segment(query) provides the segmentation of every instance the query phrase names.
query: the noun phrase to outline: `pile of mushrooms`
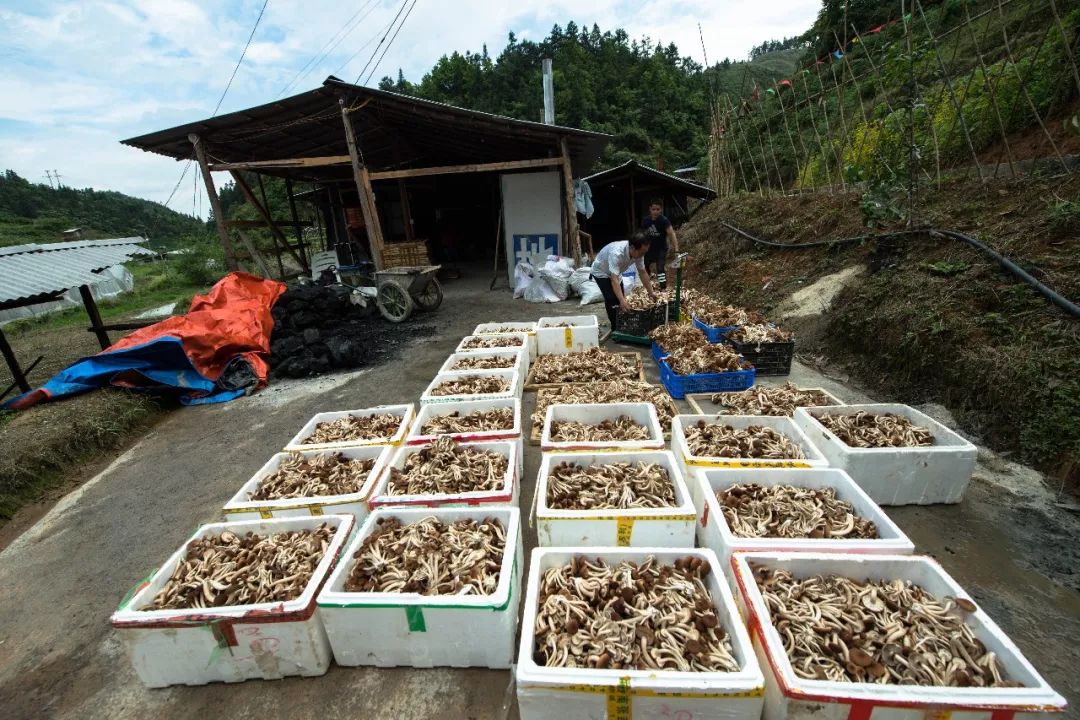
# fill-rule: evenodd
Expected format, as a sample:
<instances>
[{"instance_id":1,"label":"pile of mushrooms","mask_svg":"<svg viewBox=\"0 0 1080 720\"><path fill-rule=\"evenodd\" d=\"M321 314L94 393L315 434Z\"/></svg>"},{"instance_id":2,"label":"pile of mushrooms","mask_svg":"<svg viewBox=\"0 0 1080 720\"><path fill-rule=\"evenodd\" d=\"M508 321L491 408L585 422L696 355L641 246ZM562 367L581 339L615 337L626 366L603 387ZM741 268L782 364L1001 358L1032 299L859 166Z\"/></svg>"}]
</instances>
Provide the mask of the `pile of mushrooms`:
<instances>
[{"instance_id":1,"label":"pile of mushrooms","mask_svg":"<svg viewBox=\"0 0 1080 720\"><path fill-rule=\"evenodd\" d=\"M360 492L375 464L375 459L353 459L345 457L342 453L324 454L308 457L292 451L280 463L277 470L261 480L250 496L250 501L260 501L319 496L342 495Z\"/></svg>"},{"instance_id":2,"label":"pile of mushrooms","mask_svg":"<svg viewBox=\"0 0 1080 720\"><path fill-rule=\"evenodd\" d=\"M930 446L934 444L934 438L929 428L915 425L906 417L892 413L876 414L860 411L849 415L835 414L826 414L816 417L818 421L832 432L843 442L851 447L868 448L909 447Z\"/></svg>"},{"instance_id":3,"label":"pile of mushrooms","mask_svg":"<svg viewBox=\"0 0 1080 720\"><path fill-rule=\"evenodd\" d=\"M524 343L523 339L515 335L486 334L481 336L471 336L465 339L461 349L465 350L486 349L514 347L522 347Z\"/></svg>"},{"instance_id":4,"label":"pile of mushrooms","mask_svg":"<svg viewBox=\"0 0 1080 720\"><path fill-rule=\"evenodd\" d=\"M793 333L769 324L759 323L740 326L726 335L726 339L737 343L759 345L765 343L778 343L791 341L794 337Z\"/></svg>"},{"instance_id":5,"label":"pile of mushrooms","mask_svg":"<svg viewBox=\"0 0 1080 720\"><path fill-rule=\"evenodd\" d=\"M539 356L533 365L532 382L539 384L572 383L618 380L633 380L639 376L639 368L632 359L596 348L591 348L587 351Z\"/></svg>"},{"instance_id":6,"label":"pile of mushrooms","mask_svg":"<svg viewBox=\"0 0 1080 720\"><path fill-rule=\"evenodd\" d=\"M744 360L727 346L722 344L708 344L694 348L685 346L672 350L668 356L661 359L676 375L690 375L706 373L715 373L753 369L752 365Z\"/></svg>"},{"instance_id":7,"label":"pile of mushrooms","mask_svg":"<svg viewBox=\"0 0 1080 720\"><path fill-rule=\"evenodd\" d=\"M666 354L679 349L695 349L709 344L705 334L699 329L690 324L678 323L670 323L657 327L647 334Z\"/></svg>"},{"instance_id":8,"label":"pile of mushrooms","mask_svg":"<svg viewBox=\"0 0 1080 720\"><path fill-rule=\"evenodd\" d=\"M483 431L506 430L512 429L514 425L514 416L512 408L495 408L487 411L479 410L473 411L464 415L457 411L442 415L434 415L421 426L420 435L441 435Z\"/></svg>"},{"instance_id":9,"label":"pile of mushrooms","mask_svg":"<svg viewBox=\"0 0 1080 720\"><path fill-rule=\"evenodd\" d=\"M208 608L288 601L300 597L328 548L335 529L324 523L314 530L299 530L277 533L268 536L249 533L241 535L228 531L194 540L189 543L186 556L179 563L166 583L143 610Z\"/></svg>"},{"instance_id":10,"label":"pile of mushrooms","mask_svg":"<svg viewBox=\"0 0 1080 720\"><path fill-rule=\"evenodd\" d=\"M693 317L711 327L726 327L766 323L766 318L761 313L734 306L720 304L710 298L704 297L695 300L693 310Z\"/></svg>"},{"instance_id":11,"label":"pile of mushrooms","mask_svg":"<svg viewBox=\"0 0 1080 720\"><path fill-rule=\"evenodd\" d=\"M976 636L964 618L977 609L969 598L937 598L918 585L906 581L858 580L836 575L821 575L799 580L788 571L759 566L754 569L755 579L796 674L801 678L844 682L959 687L1023 687L1021 683L1006 678L999 659Z\"/></svg>"},{"instance_id":12,"label":"pile of mushrooms","mask_svg":"<svg viewBox=\"0 0 1080 720\"><path fill-rule=\"evenodd\" d=\"M858 515L851 503L837 498L835 488L811 488L788 485L763 486L755 483L740 483L718 492L716 496L732 534L744 538L867 539L879 538L877 526L871 521Z\"/></svg>"},{"instance_id":13,"label":"pile of mushrooms","mask_svg":"<svg viewBox=\"0 0 1080 720\"><path fill-rule=\"evenodd\" d=\"M536 396L536 408L532 416L533 430L540 430L545 420L547 407L553 404L600 404L646 402L653 404L656 409L662 428L669 432L672 418L679 413L673 401L663 388L639 381L609 381L540 389Z\"/></svg>"},{"instance_id":14,"label":"pile of mushrooms","mask_svg":"<svg viewBox=\"0 0 1080 720\"><path fill-rule=\"evenodd\" d=\"M551 468L548 480L546 499L547 505L550 509L573 510L650 508L675 507L674 485L666 468L654 463L642 462L615 462L585 466L568 462L562 462Z\"/></svg>"},{"instance_id":15,"label":"pile of mushrooms","mask_svg":"<svg viewBox=\"0 0 1080 720\"><path fill-rule=\"evenodd\" d=\"M695 424L683 428L689 452L692 456L709 457L771 459L804 459L805 455L801 447L786 436L772 428L756 425L752 425L746 428L738 428L721 423L708 423L704 420L698 420Z\"/></svg>"},{"instance_id":16,"label":"pile of mushrooms","mask_svg":"<svg viewBox=\"0 0 1080 720\"><path fill-rule=\"evenodd\" d=\"M831 405L831 400L823 393L816 390L801 390L795 384L788 382L781 386L767 386L757 385L742 392L718 393L711 396L712 402L725 408L730 415L776 416L792 416L796 407L811 407Z\"/></svg>"},{"instance_id":17,"label":"pile of mushrooms","mask_svg":"<svg viewBox=\"0 0 1080 720\"><path fill-rule=\"evenodd\" d=\"M505 529L497 518L486 518L479 522L469 519L458 520L447 524L431 516L404 526L397 518L383 518L377 519L375 531L364 540L353 556L355 562L344 585L344 592L415 593L422 595L491 595L498 585L506 540Z\"/></svg>"},{"instance_id":18,"label":"pile of mushrooms","mask_svg":"<svg viewBox=\"0 0 1080 720\"><path fill-rule=\"evenodd\" d=\"M508 458L495 452L460 445L448 436L441 436L432 443L423 447L406 458L403 469L391 468L386 495L433 495L496 490L504 488L508 466Z\"/></svg>"},{"instance_id":19,"label":"pile of mushrooms","mask_svg":"<svg viewBox=\"0 0 1080 720\"><path fill-rule=\"evenodd\" d=\"M605 419L598 423L589 423L577 421L553 421L551 431L551 440L558 442L596 442L610 441L621 442L656 439L651 437L649 428L634 421L630 416L621 415L614 419Z\"/></svg>"},{"instance_id":20,"label":"pile of mushrooms","mask_svg":"<svg viewBox=\"0 0 1080 720\"><path fill-rule=\"evenodd\" d=\"M649 295L643 286L636 286L632 292L625 298L633 311L645 311L664 306L667 303L673 301L675 297L674 290L657 290L655 299Z\"/></svg>"},{"instance_id":21,"label":"pile of mushrooms","mask_svg":"<svg viewBox=\"0 0 1080 720\"><path fill-rule=\"evenodd\" d=\"M465 356L457 360L450 369L452 371L475 370L504 369L510 369L516 367L519 359L513 355L497 355L495 356L479 357Z\"/></svg>"},{"instance_id":22,"label":"pile of mushrooms","mask_svg":"<svg viewBox=\"0 0 1080 720\"><path fill-rule=\"evenodd\" d=\"M698 557L679 558L673 565L663 564L650 555L641 564L625 560L612 567L601 558L574 557L568 564L547 569L540 582L533 657L538 665L552 667L681 671L686 672L738 672L740 668L728 637L717 616L711 594L703 582L711 567Z\"/></svg>"},{"instance_id":23,"label":"pile of mushrooms","mask_svg":"<svg viewBox=\"0 0 1080 720\"><path fill-rule=\"evenodd\" d=\"M347 415L336 420L319 422L312 433L301 441L301 444L317 444L357 440L372 440L393 437L401 425L403 419L400 415L384 414L367 416Z\"/></svg>"},{"instance_id":24,"label":"pile of mushrooms","mask_svg":"<svg viewBox=\"0 0 1080 720\"><path fill-rule=\"evenodd\" d=\"M515 333L525 333L530 331L530 329L525 329L518 327L504 326L500 326L495 328L481 330L474 333L474 335L510 334Z\"/></svg>"},{"instance_id":25,"label":"pile of mushrooms","mask_svg":"<svg viewBox=\"0 0 1080 720\"><path fill-rule=\"evenodd\" d=\"M431 390L430 394L434 396L467 395L476 395L502 393L510 390L511 382L510 378L493 375L469 375L445 380Z\"/></svg>"}]
</instances>

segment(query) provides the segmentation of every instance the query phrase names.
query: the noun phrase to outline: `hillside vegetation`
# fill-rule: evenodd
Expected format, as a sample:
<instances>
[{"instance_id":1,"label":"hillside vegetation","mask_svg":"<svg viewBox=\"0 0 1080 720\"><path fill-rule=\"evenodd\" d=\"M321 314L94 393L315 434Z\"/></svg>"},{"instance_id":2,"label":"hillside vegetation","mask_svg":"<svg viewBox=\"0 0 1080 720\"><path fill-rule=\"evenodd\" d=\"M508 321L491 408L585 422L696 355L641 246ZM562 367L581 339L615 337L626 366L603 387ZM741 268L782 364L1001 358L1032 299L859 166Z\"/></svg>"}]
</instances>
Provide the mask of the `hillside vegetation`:
<instances>
[{"instance_id":1,"label":"hillside vegetation","mask_svg":"<svg viewBox=\"0 0 1080 720\"><path fill-rule=\"evenodd\" d=\"M466 51L443 56L419 82L410 82L399 72L397 80L382 78L380 88L482 111L533 121L542 120L542 58L553 59L556 123L563 125L608 133L614 136L597 169L634 158L655 166L659 157L666 168L697 164L706 157L711 100L718 93L739 93L756 83L767 84L792 72L802 51L791 39L775 44L789 49L761 53L749 62L726 59L708 67L680 53L680 49L655 38L632 39L623 29L602 32L596 24L587 29L570 22L564 27L555 25L548 36L538 42L517 39L512 32L504 49L492 58L486 46L479 52Z\"/></svg>"},{"instance_id":2,"label":"hillside vegetation","mask_svg":"<svg viewBox=\"0 0 1080 720\"><path fill-rule=\"evenodd\" d=\"M115 192L65 187L53 188L48 185L30 182L9 169L0 176L0 246L30 243L45 243L59 241L63 230L80 226L86 239L138 236L148 237L153 247L179 247L187 245L191 238L205 236L207 225L202 220L173 211L158 203Z\"/></svg>"}]
</instances>

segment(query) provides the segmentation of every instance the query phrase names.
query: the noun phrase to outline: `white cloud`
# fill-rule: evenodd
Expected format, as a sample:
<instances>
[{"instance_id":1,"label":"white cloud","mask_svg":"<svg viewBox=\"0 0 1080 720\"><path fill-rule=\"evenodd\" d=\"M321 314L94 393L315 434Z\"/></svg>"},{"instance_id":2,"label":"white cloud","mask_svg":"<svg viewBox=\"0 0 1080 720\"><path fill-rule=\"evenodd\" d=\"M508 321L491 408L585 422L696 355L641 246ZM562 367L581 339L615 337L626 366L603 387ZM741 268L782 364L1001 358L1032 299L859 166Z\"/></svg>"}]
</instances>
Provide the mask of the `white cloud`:
<instances>
[{"instance_id":1,"label":"white cloud","mask_svg":"<svg viewBox=\"0 0 1080 720\"><path fill-rule=\"evenodd\" d=\"M263 0L210 1L174 0L10 0L0 12L0 56L6 65L0 80L0 166L40 182L45 169L58 168L68 184L121 191L163 202L180 176L178 163L119 145L120 139L205 117L214 110ZM814 17L820 0L750 3L731 0L598 0L585 4L569 0L454 0L418 0L415 10L372 76L372 82L401 68L409 79L418 80L443 53L487 48L494 56L504 45L509 32L538 41L556 24L598 25L605 31L622 27L631 36L677 43L681 53L702 61L699 21L710 60L743 58L755 43L804 31ZM343 3L338 0L271 0L251 46L220 111L227 112L272 100L359 9L361 20L324 59L312 64L290 93L316 87L330 72L352 82L361 72L401 4L396 0ZM171 207L191 212L191 190L180 190Z\"/></svg>"}]
</instances>

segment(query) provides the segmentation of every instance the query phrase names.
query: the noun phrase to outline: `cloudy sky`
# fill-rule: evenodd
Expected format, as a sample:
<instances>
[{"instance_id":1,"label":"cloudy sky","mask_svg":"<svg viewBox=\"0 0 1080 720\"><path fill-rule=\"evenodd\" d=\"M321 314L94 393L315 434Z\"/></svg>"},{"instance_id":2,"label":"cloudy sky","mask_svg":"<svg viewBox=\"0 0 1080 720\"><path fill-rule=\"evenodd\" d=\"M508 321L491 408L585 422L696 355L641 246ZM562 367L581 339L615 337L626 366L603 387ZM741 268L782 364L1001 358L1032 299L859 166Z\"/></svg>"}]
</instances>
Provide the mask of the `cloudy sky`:
<instances>
[{"instance_id":1,"label":"cloudy sky","mask_svg":"<svg viewBox=\"0 0 1080 720\"><path fill-rule=\"evenodd\" d=\"M181 175L182 163L117 144L120 139L206 117L213 113L264 0L3 0L0 10L0 169L10 168L32 181L46 183L45 170L58 170L64 185L116 190L160 202L166 201ZM676 43L682 53L702 61L699 21L710 60L745 58L750 47L764 40L797 34L810 25L821 0L785 0L751 3L744 0L595 0L587 3L554 0L419 0L393 45L389 47L370 83L401 68L408 79L417 80L443 54L488 46L494 56L512 30L522 39L542 39L554 24L600 25L602 31L622 27L632 36ZM361 72L402 3L398 0L270 0L245 59L220 108L223 113L258 104L319 85L330 73L352 82ZM169 206L184 212L193 212L194 173L190 172ZM325 59L310 62L325 49Z\"/></svg>"}]
</instances>

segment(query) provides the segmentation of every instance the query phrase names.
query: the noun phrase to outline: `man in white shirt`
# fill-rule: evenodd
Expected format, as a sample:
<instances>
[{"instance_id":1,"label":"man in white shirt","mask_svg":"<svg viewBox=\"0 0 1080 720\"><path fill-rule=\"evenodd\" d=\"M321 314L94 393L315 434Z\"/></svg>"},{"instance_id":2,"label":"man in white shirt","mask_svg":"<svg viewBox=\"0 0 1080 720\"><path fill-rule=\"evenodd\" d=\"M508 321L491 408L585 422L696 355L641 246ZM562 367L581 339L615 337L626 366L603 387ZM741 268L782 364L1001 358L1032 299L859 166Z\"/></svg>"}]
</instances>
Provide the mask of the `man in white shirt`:
<instances>
[{"instance_id":1,"label":"man in white shirt","mask_svg":"<svg viewBox=\"0 0 1080 720\"><path fill-rule=\"evenodd\" d=\"M591 267L591 275L602 293L611 329L616 330L616 310L631 311L623 291L621 276L632 264L636 266L637 272L650 296L655 299L656 294L643 260L650 247L649 239L641 232L636 232L630 240L612 242L604 246L598 254Z\"/></svg>"}]
</instances>

